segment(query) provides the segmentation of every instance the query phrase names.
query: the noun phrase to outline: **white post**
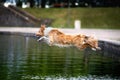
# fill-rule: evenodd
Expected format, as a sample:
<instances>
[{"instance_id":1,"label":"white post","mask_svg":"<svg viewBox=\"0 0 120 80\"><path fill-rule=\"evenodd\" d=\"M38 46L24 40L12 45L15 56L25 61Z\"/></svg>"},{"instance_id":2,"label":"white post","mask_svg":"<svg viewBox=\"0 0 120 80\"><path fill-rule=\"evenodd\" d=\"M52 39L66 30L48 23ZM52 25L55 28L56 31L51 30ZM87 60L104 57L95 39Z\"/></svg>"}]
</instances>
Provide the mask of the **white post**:
<instances>
[{"instance_id":1,"label":"white post","mask_svg":"<svg viewBox=\"0 0 120 80\"><path fill-rule=\"evenodd\" d=\"M75 20L75 21L74 25L76 30L80 30L81 26L81 21L79 20Z\"/></svg>"}]
</instances>

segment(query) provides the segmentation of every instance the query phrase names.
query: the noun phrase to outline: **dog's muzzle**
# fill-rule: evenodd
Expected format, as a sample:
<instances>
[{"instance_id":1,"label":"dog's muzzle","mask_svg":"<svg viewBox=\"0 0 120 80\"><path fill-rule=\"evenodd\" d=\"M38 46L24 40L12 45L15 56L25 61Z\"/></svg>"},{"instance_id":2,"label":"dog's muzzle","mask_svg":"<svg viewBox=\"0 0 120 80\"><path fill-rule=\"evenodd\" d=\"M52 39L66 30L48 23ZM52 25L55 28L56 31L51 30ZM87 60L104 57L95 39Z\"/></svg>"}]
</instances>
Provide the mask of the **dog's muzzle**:
<instances>
[{"instance_id":1,"label":"dog's muzzle","mask_svg":"<svg viewBox=\"0 0 120 80\"><path fill-rule=\"evenodd\" d=\"M38 39L43 36L39 36L35 34L34 36Z\"/></svg>"}]
</instances>

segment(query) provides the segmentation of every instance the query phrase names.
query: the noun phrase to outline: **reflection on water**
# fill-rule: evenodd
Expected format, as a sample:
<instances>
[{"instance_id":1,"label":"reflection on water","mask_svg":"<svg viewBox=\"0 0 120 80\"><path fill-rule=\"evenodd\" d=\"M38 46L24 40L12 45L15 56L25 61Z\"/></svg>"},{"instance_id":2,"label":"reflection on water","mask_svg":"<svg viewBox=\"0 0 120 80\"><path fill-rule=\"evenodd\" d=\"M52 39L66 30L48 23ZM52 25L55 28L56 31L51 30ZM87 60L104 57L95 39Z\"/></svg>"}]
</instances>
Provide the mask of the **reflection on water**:
<instances>
[{"instance_id":1,"label":"reflection on water","mask_svg":"<svg viewBox=\"0 0 120 80\"><path fill-rule=\"evenodd\" d=\"M94 52L88 49L87 49L84 51L80 51L73 47L65 48L54 47L50 47L47 45L43 43L41 44L37 42L34 38L30 37L17 36L9 35L0 35L0 80L44 80L58 80L56 79L63 80L70 80L89 79L110 79L119 78L120 76L120 62L116 60L109 57L103 56L103 55L100 50L100 52Z\"/></svg>"}]
</instances>

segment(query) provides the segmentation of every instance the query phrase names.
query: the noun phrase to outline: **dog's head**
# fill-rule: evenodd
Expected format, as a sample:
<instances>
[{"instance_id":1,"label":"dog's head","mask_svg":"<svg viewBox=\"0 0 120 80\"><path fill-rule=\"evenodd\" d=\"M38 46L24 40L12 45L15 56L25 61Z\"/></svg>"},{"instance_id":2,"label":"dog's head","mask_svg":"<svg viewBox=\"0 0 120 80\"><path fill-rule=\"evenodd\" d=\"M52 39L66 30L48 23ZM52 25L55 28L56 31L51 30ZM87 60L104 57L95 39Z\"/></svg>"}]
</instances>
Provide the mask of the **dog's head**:
<instances>
[{"instance_id":1,"label":"dog's head","mask_svg":"<svg viewBox=\"0 0 120 80\"><path fill-rule=\"evenodd\" d=\"M41 25L39 30L36 34L37 37L41 37L44 36L44 31L46 27L45 25Z\"/></svg>"}]
</instances>

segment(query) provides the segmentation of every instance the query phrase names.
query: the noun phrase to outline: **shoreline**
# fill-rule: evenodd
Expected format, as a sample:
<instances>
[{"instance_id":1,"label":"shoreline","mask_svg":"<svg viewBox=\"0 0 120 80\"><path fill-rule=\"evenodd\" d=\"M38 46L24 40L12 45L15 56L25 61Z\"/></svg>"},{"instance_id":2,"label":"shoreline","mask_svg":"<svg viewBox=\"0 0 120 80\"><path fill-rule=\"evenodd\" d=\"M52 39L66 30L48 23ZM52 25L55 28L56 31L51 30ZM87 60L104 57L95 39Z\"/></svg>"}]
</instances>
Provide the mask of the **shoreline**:
<instances>
[{"instance_id":1,"label":"shoreline","mask_svg":"<svg viewBox=\"0 0 120 80\"><path fill-rule=\"evenodd\" d=\"M55 28L67 34L72 34L70 35L79 34L84 34L90 36L95 36L95 37L99 39L97 40L105 40L110 41L108 40L113 41L119 41L120 39L120 35L119 37L120 31L120 30L105 29L80 29L78 30L74 29L70 28L72 29L68 28L70 29L66 28ZM24 35L31 36L35 35L36 32L38 32L39 28L24 27L0 27L0 34L9 34Z\"/></svg>"}]
</instances>

